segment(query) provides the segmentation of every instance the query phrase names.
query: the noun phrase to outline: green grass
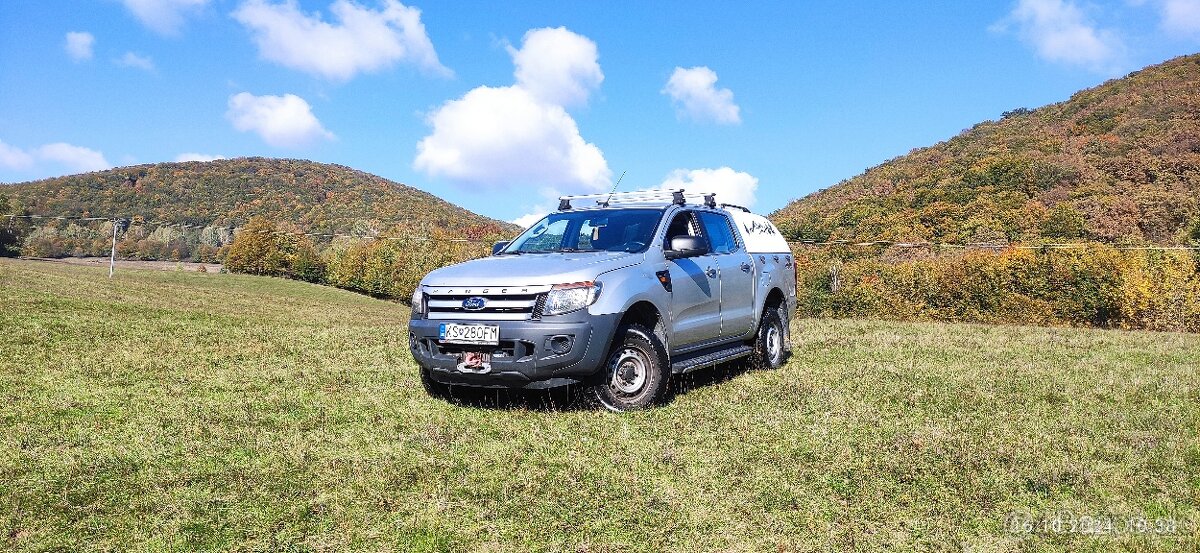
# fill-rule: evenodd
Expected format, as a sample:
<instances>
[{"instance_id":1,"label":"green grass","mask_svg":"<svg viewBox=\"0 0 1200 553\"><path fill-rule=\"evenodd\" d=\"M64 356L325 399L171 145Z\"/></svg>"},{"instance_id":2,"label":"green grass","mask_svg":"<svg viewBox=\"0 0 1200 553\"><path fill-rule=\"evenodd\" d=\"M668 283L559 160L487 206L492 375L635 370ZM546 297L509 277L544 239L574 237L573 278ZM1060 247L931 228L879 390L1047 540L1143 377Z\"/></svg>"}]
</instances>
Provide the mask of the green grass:
<instances>
[{"instance_id":1,"label":"green grass","mask_svg":"<svg viewBox=\"0 0 1200 553\"><path fill-rule=\"evenodd\" d=\"M406 347L406 307L324 287L262 277L122 270L110 281L102 269L0 259L0 550L232 550L622 551L922 549L1017 550L1195 550L1200 538L1200 335L834 320L798 320L796 355L779 371L701 373L660 409L618 416L593 410L544 410L536 397L488 406L455 405L425 397ZM1173 533L1096 536L1039 528L1026 535L1005 530L1010 511L1046 521L1059 514L1176 520Z\"/></svg>"}]
</instances>

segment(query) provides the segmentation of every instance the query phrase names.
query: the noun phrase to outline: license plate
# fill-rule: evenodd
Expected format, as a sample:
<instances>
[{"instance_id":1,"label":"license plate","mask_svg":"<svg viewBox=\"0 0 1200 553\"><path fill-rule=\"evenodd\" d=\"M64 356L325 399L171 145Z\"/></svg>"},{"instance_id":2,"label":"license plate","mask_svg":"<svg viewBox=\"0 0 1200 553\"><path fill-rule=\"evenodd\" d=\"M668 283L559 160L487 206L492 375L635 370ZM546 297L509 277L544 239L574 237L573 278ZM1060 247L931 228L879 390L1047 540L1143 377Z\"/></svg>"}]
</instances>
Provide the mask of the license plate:
<instances>
[{"instance_id":1,"label":"license plate","mask_svg":"<svg viewBox=\"0 0 1200 553\"><path fill-rule=\"evenodd\" d=\"M439 341L443 343L464 344L499 345L499 325L493 325L442 323L439 328Z\"/></svg>"}]
</instances>

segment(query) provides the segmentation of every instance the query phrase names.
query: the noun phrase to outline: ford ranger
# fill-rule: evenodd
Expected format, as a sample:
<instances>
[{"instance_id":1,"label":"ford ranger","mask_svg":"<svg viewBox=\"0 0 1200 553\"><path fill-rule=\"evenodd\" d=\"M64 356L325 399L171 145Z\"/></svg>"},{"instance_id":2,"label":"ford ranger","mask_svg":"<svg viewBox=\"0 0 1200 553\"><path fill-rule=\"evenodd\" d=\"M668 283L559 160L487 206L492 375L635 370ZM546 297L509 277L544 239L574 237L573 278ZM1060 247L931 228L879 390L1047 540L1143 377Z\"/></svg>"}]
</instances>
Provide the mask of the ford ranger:
<instances>
[{"instance_id":1,"label":"ford ranger","mask_svg":"<svg viewBox=\"0 0 1200 553\"><path fill-rule=\"evenodd\" d=\"M717 205L712 193L692 204L683 190L562 197L559 208L509 242L497 243L491 256L438 269L426 275L413 294L409 341L425 388L433 395L447 396L454 386L541 389L582 384L591 398L613 411L647 408L663 397L671 376L749 356L757 368L779 368L792 348L787 321L796 308L795 265L786 241L770 221L738 206Z\"/></svg>"}]
</instances>

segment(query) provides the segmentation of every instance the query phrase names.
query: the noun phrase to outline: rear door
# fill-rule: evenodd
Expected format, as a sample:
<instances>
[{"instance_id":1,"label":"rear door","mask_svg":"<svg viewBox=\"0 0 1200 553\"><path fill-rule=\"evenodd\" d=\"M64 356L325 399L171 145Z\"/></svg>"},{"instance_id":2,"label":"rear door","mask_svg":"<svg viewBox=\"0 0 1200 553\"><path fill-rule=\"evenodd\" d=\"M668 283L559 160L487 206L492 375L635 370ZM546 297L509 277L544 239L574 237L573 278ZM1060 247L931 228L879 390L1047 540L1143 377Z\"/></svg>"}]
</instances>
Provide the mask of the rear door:
<instances>
[{"instance_id":1,"label":"rear door","mask_svg":"<svg viewBox=\"0 0 1200 553\"><path fill-rule=\"evenodd\" d=\"M745 336L751 331L754 320L755 293L756 289L754 279L755 272L752 258L741 243L729 217L723 213L714 211L699 211L698 216L710 245L713 262L716 266L720 283L720 301L721 337L728 338Z\"/></svg>"}]
</instances>

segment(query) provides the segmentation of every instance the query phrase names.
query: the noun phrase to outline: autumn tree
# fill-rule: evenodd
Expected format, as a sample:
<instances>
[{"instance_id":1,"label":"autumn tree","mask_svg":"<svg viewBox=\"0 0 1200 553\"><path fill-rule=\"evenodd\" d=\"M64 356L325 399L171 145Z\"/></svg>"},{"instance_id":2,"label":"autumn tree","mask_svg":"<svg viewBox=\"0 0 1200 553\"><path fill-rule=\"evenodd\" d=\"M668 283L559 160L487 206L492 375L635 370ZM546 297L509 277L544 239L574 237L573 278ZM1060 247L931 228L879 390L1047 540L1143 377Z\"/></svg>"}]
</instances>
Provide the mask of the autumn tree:
<instances>
[{"instance_id":1,"label":"autumn tree","mask_svg":"<svg viewBox=\"0 0 1200 553\"><path fill-rule=\"evenodd\" d=\"M0 218L0 224L5 225L0 227L0 256L16 256L19 252L19 237L16 231L13 230L13 220L10 218ZM0 215L10 214L12 207L8 199L4 196L0 196Z\"/></svg>"},{"instance_id":2,"label":"autumn tree","mask_svg":"<svg viewBox=\"0 0 1200 553\"><path fill-rule=\"evenodd\" d=\"M299 233L280 229L275 223L264 217L253 217L246 225L237 231L225 260L225 267L232 272L299 279L314 282L320 281L324 275L324 266L311 240Z\"/></svg>"},{"instance_id":3,"label":"autumn tree","mask_svg":"<svg viewBox=\"0 0 1200 553\"><path fill-rule=\"evenodd\" d=\"M1079 238L1084 235L1086 222L1083 216L1071 206L1064 203L1060 203L1049 210L1047 217L1043 222L1040 229L1042 236L1049 238Z\"/></svg>"},{"instance_id":4,"label":"autumn tree","mask_svg":"<svg viewBox=\"0 0 1200 553\"><path fill-rule=\"evenodd\" d=\"M283 264L279 245L275 235L278 232L274 223L263 217L252 217L247 225L237 231L225 260L225 267L232 272L260 275L275 275L281 272Z\"/></svg>"}]
</instances>

